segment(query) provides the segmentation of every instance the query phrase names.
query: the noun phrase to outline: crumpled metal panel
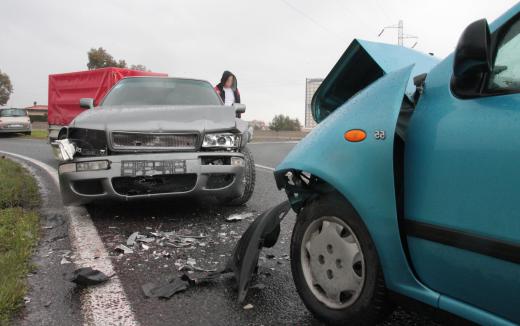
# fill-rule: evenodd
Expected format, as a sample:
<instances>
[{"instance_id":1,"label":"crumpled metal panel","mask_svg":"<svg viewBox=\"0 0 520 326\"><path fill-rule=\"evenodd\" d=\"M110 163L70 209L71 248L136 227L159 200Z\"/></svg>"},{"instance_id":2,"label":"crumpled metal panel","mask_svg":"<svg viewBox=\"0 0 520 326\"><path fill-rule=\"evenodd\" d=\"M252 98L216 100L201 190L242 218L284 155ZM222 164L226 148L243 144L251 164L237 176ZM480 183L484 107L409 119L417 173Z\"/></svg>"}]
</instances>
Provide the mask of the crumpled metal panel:
<instances>
[{"instance_id":1,"label":"crumpled metal panel","mask_svg":"<svg viewBox=\"0 0 520 326\"><path fill-rule=\"evenodd\" d=\"M330 113L352 98L360 91L370 87L379 78L390 73L412 65L411 77L421 74L429 72L440 60L432 55L422 53L406 47L395 45L355 39L350 45L326 77L314 95L312 102L312 111L314 119L319 122L326 118ZM415 90L412 77L406 83L405 94L411 98Z\"/></svg>"},{"instance_id":2,"label":"crumpled metal panel","mask_svg":"<svg viewBox=\"0 0 520 326\"><path fill-rule=\"evenodd\" d=\"M263 247L270 247L274 246L278 238L280 231L280 222L286 216L290 209L289 201L285 201L269 209L256 218L254 222L249 226L236 245L231 258L226 269L233 271L238 287L238 300L241 304L245 300L249 287L252 276L256 271L260 252Z\"/></svg>"}]
</instances>

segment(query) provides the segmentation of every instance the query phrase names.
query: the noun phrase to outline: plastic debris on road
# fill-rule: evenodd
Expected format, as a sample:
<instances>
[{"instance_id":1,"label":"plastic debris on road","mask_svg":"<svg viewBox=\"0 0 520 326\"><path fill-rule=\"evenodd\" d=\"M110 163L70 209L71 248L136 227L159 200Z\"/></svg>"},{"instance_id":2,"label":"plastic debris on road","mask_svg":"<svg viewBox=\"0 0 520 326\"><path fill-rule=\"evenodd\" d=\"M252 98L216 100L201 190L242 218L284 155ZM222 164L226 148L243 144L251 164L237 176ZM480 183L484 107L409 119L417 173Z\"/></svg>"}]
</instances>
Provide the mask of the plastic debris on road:
<instances>
[{"instance_id":1,"label":"plastic debris on road","mask_svg":"<svg viewBox=\"0 0 520 326\"><path fill-rule=\"evenodd\" d=\"M146 297L154 297L158 298L167 299L171 298L174 294L185 291L188 287L189 283L185 281L180 278L176 278L169 282L164 284L156 285L153 283L147 283L142 286L142 290Z\"/></svg>"},{"instance_id":2,"label":"plastic debris on road","mask_svg":"<svg viewBox=\"0 0 520 326\"><path fill-rule=\"evenodd\" d=\"M65 274L65 278L69 281L83 286L89 286L99 284L107 281L111 278L102 272L98 270L93 269L90 267L84 267L75 270L72 272Z\"/></svg>"},{"instance_id":3,"label":"plastic debris on road","mask_svg":"<svg viewBox=\"0 0 520 326\"><path fill-rule=\"evenodd\" d=\"M178 230L167 231L161 230L161 225L157 228L146 227L142 232L135 231L126 238L126 246L122 244L117 245L113 250L124 254L135 253L135 257L143 257L143 262L154 261L161 258L174 260L168 264L160 264L161 268L175 268L178 274L167 281L149 282L142 285L142 291L147 298L154 298L169 299L175 294L185 291L191 287L232 278L236 281L238 292L238 302L243 303L249 289L263 290L267 285L260 283L253 283L253 278L256 273L260 278L269 272L258 271L258 261L262 247L273 247L277 240L280 232L280 222L290 209L289 202L284 202L264 212L253 221L241 236L226 223L221 224L219 228L210 228L205 233L195 233L190 229L185 228ZM191 257L192 250L198 249L204 253L206 246L211 246L215 244L224 244L239 239L234 248L230 259L227 263L215 266L216 262L204 262L204 258L195 255ZM225 220L229 222L235 222L254 217L253 213L230 214ZM271 254L268 254L261 259L280 259ZM252 309L252 305L246 305L244 309ZM229 257L229 254L221 255L219 257ZM127 257L126 261L133 258Z\"/></svg>"},{"instance_id":4,"label":"plastic debris on road","mask_svg":"<svg viewBox=\"0 0 520 326\"><path fill-rule=\"evenodd\" d=\"M117 245L119 246L115 247L115 251L118 252L125 254L132 254L134 251L126 246L124 245Z\"/></svg>"},{"instance_id":5,"label":"plastic debris on road","mask_svg":"<svg viewBox=\"0 0 520 326\"><path fill-rule=\"evenodd\" d=\"M138 237L139 233L140 232L135 232L131 234L128 238L126 244L128 246L134 246L136 242L136 238Z\"/></svg>"},{"instance_id":6,"label":"plastic debris on road","mask_svg":"<svg viewBox=\"0 0 520 326\"><path fill-rule=\"evenodd\" d=\"M253 213L245 213L241 214L233 214L227 217L225 220L229 222L235 222L240 221L247 218L253 217Z\"/></svg>"}]
</instances>

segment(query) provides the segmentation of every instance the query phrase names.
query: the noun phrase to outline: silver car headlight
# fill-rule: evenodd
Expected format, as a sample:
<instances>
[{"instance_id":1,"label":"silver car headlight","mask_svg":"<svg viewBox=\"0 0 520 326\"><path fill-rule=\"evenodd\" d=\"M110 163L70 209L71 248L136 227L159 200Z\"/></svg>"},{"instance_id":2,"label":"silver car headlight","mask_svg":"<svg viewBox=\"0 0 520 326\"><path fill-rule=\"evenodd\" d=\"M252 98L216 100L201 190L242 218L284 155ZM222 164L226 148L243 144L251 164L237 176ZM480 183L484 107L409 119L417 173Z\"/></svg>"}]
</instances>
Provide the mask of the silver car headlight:
<instances>
[{"instance_id":1,"label":"silver car headlight","mask_svg":"<svg viewBox=\"0 0 520 326\"><path fill-rule=\"evenodd\" d=\"M225 133L210 133L205 135L202 145L203 148L234 148L239 147L241 142L241 138L239 134Z\"/></svg>"}]
</instances>

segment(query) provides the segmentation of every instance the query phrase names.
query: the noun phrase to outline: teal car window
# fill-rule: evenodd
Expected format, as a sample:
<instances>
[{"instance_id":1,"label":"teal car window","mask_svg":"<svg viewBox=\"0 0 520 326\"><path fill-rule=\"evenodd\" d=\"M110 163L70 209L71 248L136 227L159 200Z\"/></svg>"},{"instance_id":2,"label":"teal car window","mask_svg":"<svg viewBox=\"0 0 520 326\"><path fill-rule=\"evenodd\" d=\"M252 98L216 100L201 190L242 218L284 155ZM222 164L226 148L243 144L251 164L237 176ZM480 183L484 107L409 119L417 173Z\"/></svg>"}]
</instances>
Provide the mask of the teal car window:
<instances>
[{"instance_id":1,"label":"teal car window","mask_svg":"<svg viewBox=\"0 0 520 326\"><path fill-rule=\"evenodd\" d=\"M520 20L516 20L510 27L499 42L494 65L489 81L488 88L490 90L510 90L508 91L520 90Z\"/></svg>"}]
</instances>

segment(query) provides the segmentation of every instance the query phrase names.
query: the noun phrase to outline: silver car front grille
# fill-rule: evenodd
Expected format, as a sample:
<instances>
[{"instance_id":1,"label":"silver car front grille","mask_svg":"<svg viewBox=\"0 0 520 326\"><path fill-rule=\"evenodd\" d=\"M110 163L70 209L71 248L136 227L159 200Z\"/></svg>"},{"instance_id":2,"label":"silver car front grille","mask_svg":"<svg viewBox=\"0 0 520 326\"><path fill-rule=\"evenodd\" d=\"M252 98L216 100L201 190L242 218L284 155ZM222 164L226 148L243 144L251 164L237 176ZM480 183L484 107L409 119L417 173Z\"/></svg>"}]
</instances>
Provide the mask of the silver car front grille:
<instances>
[{"instance_id":1,"label":"silver car front grille","mask_svg":"<svg viewBox=\"0 0 520 326\"><path fill-rule=\"evenodd\" d=\"M128 132L112 132L112 146L114 150L174 150L192 150L196 149L198 137L197 134L162 133L150 133Z\"/></svg>"}]
</instances>

